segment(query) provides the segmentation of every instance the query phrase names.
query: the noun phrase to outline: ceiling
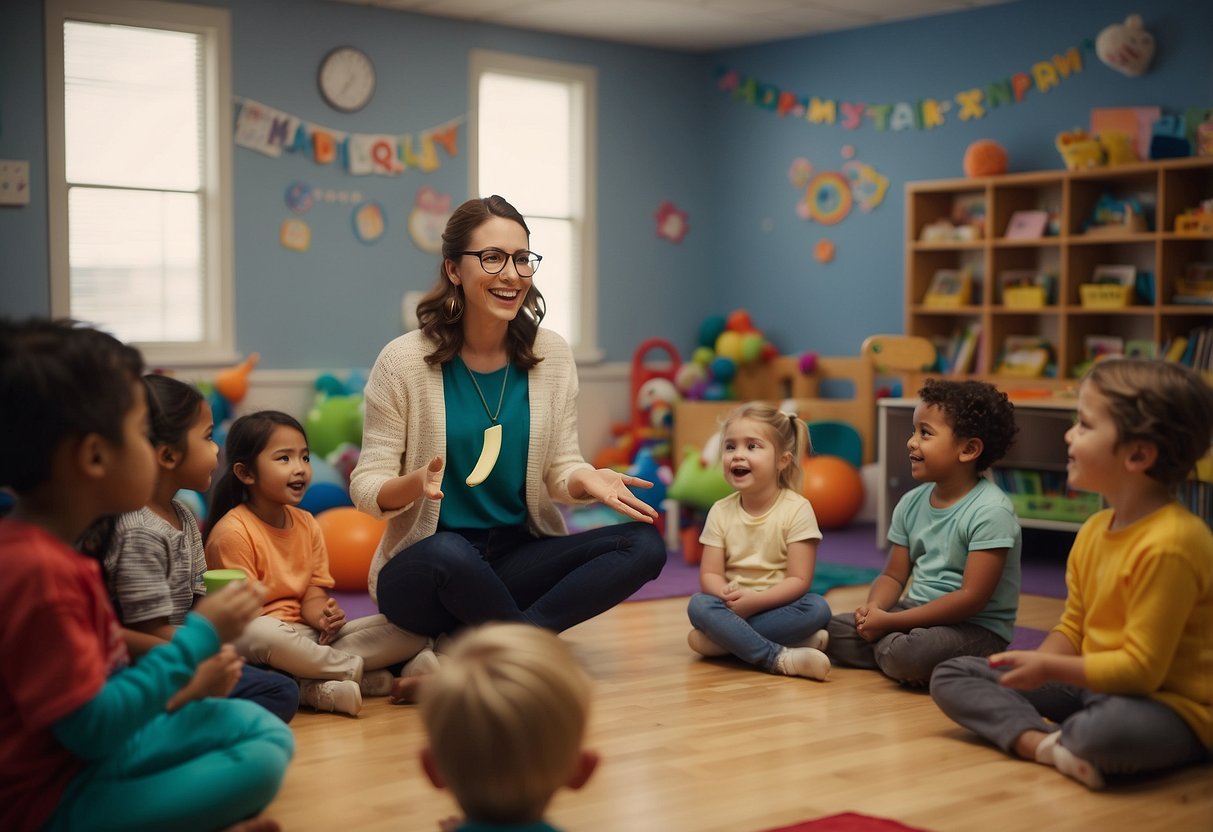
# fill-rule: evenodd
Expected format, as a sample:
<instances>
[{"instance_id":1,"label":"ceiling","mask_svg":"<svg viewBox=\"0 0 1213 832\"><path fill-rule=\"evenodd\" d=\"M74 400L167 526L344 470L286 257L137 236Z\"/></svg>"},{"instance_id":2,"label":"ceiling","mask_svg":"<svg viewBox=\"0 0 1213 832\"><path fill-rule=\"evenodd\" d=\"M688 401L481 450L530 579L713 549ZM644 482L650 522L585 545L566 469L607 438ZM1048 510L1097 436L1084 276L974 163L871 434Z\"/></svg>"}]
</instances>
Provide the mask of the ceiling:
<instances>
[{"instance_id":1,"label":"ceiling","mask_svg":"<svg viewBox=\"0 0 1213 832\"><path fill-rule=\"evenodd\" d=\"M336 0L342 2L450 18L686 52L704 52L862 27L870 25L1000 4L1010 0Z\"/></svg>"}]
</instances>

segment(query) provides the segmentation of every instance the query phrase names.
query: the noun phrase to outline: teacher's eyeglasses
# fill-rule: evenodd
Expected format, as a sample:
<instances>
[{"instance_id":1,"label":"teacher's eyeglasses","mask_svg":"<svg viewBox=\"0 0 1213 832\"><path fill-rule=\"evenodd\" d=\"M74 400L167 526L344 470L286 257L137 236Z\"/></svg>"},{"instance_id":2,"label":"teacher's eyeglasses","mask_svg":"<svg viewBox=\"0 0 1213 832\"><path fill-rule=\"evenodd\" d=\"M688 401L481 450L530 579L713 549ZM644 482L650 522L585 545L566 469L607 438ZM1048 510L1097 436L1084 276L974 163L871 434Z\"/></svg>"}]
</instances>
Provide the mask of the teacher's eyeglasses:
<instances>
[{"instance_id":1,"label":"teacher's eyeglasses","mask_svg":"<svg viewBox=\"0 0 1213 832\"><path fill-rule=\"evenodd\" d=\"M487 274L494 275L501 273L508 262L512 260L515 270L519 277L528 278L534 275L543 259L541 255L525 250L517 252L511 255L498 249L489 248L477 251L466 251L456 252L461 256L476 256L479 260L482 268Z\"/></svg>"}]
</instances>

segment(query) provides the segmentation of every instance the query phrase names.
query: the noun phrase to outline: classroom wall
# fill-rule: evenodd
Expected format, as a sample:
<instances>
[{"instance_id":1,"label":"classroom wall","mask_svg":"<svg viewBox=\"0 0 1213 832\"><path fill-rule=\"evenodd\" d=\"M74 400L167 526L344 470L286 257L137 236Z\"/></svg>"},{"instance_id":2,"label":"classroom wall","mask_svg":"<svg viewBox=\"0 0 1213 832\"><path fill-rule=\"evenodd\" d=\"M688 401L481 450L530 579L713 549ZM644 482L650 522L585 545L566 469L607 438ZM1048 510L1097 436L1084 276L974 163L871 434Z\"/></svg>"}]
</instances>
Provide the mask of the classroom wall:
<instances>
[{"instance_id":1,"label":"classroom wall","mask_svg":"<svg viewBox=\"0 0 1213 832\"><path fill-rule=\"evenodd\" d=\"M1090 108L1155 104L1174 109L1213 104L1213 5L1164 0L1145 5L1127 0L1033 0L701 56L645 49L312 0L212 0L232 10L234 92L322 124L351 131L419 132L467 112L467 52L475 47L595 65L599 72L599 333L608 363L627 362L643 338L666 336L689 355L704 317L743 306L783 352L854 353L867 333L902 330L903 189L910 180L960 176L963 151L975 138L996 138L1009 150L1012 170L1060 168L1052 138L1059 131L1087 123ZM403 232L408 209L422 184L463 199L468 181L466 130L460 128L459 155L428 175L411 170L398 178L352 177L289 154L274 160L240 147L235 152L237 347L262 353L262 369L286 371L369 366L381 345L400 332L400 296L432 284L436 263ZM720 67L800 95L874 104L944 98L1003 79L1088 41L1131 12L1142 12L1159 49L1148 75L1134 79L1115 73L1083 48L1081 69L1052 88L965 122L951 113L934 129L878 130L869 120L855 130L777 115L716 88ZM0 312L19 315L48 313L42 3L20 0L0 10L0 158L30 159L35 191L29 207L0 209ZM356 190L386 205L390 231L376 246L357 244L335 205L313 208L313 245L305 255L286 251L276 242L285 188L296 179L336 190ZM889 180L885 201L866 212L856 208L833 226L800 218L795 209L806 193L788 180L792 160L804 157L816 172L842 170L846 148ZM379 71L379 89L365 111L344 117L322 104L313 81L321 55L340 43L353 43L369 52ZM690 213L690 233L679 246L656 238L653 211L667 198ZM816 244L832 240L837 254L829 265L813 259Z\"/></svg>"},{"instance_id":2,"label":"classroom wall","mask_svg":"<svg viewBox=\"0 0 1213 832\"><path fill-rule=\"evenodd\" d=\"M962 161L966 147L977 139L994 138L1007 149L1012 172L1063 168L1053 140L1058 132L1088 125L1091 107L1159 106L1176 110L1213 105L1213 5L1167 0L1147 4L1131 0L1026 0L1009 4L725 52L713 57L715 65L802 95L853 102L888 103L947 98L998 81L1080 46L1083 68L1045 92L1029 89L1022 101L988 110L984 117L961 121L956 107L933 129L878 130L868 118L857 130L782 116L718 90L708 93L717 212L713 225L721 306L748 308L756 324L788 352L813 349L825 354L853 353L868 333L904 331L904 187L911 181L963 176ZM816 171L840 171L848 145L857 159L877 169L889 182L886 199L867 214L857 207L835 225L803 220L794 205L808 190L793 187L787 174L794 158L806 158ZM1132 13L1141 13L1158 49L1147 74L1130 78L1105 66L1084 43ZM814 248L822 238L834 242L836 257L829 265L814 260Z\"/></svg>"}]
</instances>

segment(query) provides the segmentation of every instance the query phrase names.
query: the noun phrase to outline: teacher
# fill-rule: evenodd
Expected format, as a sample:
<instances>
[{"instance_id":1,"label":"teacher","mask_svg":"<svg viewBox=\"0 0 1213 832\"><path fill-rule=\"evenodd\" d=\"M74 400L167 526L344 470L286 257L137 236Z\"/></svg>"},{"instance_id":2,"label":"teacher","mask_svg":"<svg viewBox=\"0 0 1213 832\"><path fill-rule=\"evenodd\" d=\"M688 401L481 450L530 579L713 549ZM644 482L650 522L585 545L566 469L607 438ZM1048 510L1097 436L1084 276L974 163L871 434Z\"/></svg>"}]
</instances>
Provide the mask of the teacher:
<instances>
[{"instance_id":1,"label":"teacher","mask_svg":"<svg viewBox=\"0 0 1213 832\"><path fill-rule=\"evenodd\" d=\"M540 327L546 305L533 279L543 257L529 249L529 230L521 214L500 195L468 200L455 211L445 227L439 280L416 307L420 328L391 341L379 354L365 386L365 423L361 456L351 478L351 496L361 511L389 521L369 569L369 590L383 614L400 628L434 637L485 621L520 621L559 632L611 608L658 575L667 560L665 546L653 523L657 512L629 491L629 486L652 487L651 482L587 464L579 451L576 405L578 381L571 349L557 333ZM634 521L569 535L556 503L587 503L597 500Z\"/></svg>"}]
</instances>

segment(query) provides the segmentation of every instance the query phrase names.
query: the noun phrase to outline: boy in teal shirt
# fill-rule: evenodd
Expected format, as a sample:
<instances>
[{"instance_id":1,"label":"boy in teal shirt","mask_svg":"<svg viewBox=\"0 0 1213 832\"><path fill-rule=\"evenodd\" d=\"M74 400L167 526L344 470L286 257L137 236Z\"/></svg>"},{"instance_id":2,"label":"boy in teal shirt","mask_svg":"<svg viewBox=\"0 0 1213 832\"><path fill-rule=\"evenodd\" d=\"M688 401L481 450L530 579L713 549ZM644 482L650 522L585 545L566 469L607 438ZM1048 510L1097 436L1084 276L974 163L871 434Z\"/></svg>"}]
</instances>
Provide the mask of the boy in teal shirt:
<instances>
[{"instance_id":1,"label":"boy in teal shirt","mask_svg":"<svg viewBox=\"0 0 1213 832\"><path fill-rule=\"evenodd\" d=\"M938 662L964 655L985 656L1005 649L1012 636L1020 588L1021 530L1009 498L981 473L1006 454L1017 431L1011 402L991 384L975 381L946 381L930 379L919 392L921 401L914 411L914 430L907 443L913 477L922 484L902 497L894 511L888 538L892 545L884 571L874 580L865 602L854 611L835 615L829 623L828 656L838 665L880 670L896 681L913 686L925 686Z\"/></svg>"}]
</instances>

